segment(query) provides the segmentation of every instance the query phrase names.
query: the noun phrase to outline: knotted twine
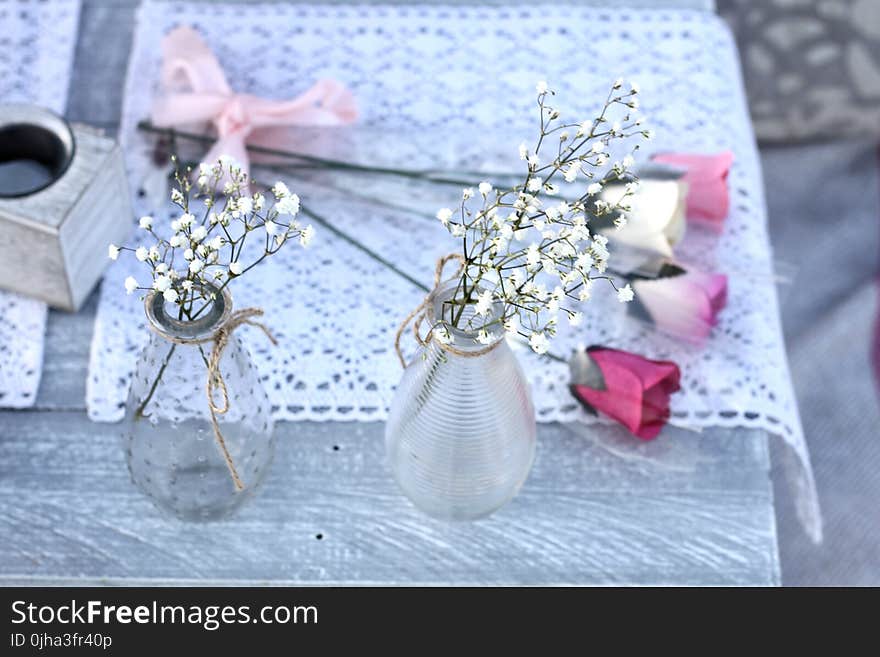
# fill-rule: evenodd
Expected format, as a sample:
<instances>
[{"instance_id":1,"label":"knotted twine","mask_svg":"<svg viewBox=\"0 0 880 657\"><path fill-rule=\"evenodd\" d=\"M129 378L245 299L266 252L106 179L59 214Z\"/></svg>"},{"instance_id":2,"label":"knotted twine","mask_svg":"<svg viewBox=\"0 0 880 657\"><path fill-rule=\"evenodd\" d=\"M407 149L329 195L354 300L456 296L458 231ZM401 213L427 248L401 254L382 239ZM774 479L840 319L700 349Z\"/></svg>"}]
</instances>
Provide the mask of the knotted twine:
<instances>
[{"instance_id":1,"label":"knotted twine","mask_svg":"<svg viewBox=\"0 0 880 657\"><path fill-rule=\"evenodd\" d=\"M213 341L213 347L207 362L207 372L206 391L215 439L221 451L237 492L243 491L245 487L238 473L219 426L217 416L225 414L229 409L229 399L227 387L220 368L220 364L223 353L233 332L242 325L249 325L259 328L276 347L278 342L265 325L251 318L263 316L264 312L261 308L250 307L232 313L227 321L209 337L200 339L182 339L164 335L163 337L176 344L205 344ZM222 398L221 406L214 403L218 388Z\"/></svg>"},{"instance_id":2,"label":"knotted twine","mask_svg":"<svg viewBox=\"0 0 880 657\"><path fill-rule=\"evenodd\" d=\"M464 271L465 263L463 256L457 253L452 253L439 258L436 264L434 278L433 289L424 299L402 322L397 331L395 339L395 351L402 367L406 370L406 361L402 353L400 343L406 327L412 322L412 327L415 340L421 346L426 348L432 340L437 324L433 325L423 339L420 334L420 329L431 305L433 295L443 279L443 272L447 264L454 260L459 263L453 277L460 275ZM449 353L468 358L480 356L490 352L500 344L501 340L495 342L483 348L474 350L463 350L452 345L438 340L436 342L440 348Z\"/></svg>"}]
</instances>

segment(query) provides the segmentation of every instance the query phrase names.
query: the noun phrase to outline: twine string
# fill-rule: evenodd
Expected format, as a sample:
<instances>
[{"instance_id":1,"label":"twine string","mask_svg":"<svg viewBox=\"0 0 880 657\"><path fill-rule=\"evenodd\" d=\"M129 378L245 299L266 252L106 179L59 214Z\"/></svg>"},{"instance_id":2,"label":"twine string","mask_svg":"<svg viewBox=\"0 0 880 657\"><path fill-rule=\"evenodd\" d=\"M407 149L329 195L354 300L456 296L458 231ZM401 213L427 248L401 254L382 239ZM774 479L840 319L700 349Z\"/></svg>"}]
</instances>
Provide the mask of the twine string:
<instances>
[{"instance_id":1,"label":"twine string","mask_svg":"<svg viewBox=\"0 0 880 657\"><path fill-rule=\"evenodd\" d=\"M414 310L410 312L400 325L396 333L394 346L397 356L402 368L406 369L406 361L401 350L401 339L408 325L412 324L412 329L415 340L420 346L425 347L432 341L436 325L431 327L425 337L421 337L421 327L426 318L432 300L432 296L443 279L443 273L447 265L453 261L457 261L458 265L453 277L460 275L464 271L465 263L463 256L457 253L452 253L439 258L436 264L433 284L434 288ZM458 348L451 344L435 341L438 346L445 351L458 356L470 358L483 355L495 349L501 341L497 341L481 349L464 350Z\"/></svg>"},{"instance_id":2,"label":"twine string","mask_svg":"<svg viewBox=\"0 0 880 657\"><path fill-rule=\"evenodd\" d=\"M165 335L162 336L175 344L204 344L212 342L213 347L207 362L206 392L215 440L222 454L237 492L243 491L245 486L240 477L221 431L217 416L227 413L230 407L227 385L222 375L220 365L223 353L234 331L242 325L249 325L259 328L274 345L279 344L266 325L252 319L264 315L263 309L251 307L242 309L232 313L228 320L209 337L198 339L182 339ZM223 402L218 406L215 402L218 390Z\"/></svg>"}]
</instances>

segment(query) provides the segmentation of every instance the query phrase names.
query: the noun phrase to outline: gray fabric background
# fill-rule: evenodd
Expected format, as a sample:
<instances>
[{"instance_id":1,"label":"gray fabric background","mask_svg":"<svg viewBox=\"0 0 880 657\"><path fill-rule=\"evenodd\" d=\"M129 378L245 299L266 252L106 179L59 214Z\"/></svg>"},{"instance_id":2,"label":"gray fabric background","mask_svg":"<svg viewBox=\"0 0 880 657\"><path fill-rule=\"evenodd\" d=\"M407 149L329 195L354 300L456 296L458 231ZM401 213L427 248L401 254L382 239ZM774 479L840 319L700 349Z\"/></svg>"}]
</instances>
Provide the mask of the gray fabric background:
<instances>
[{"instance_id":1,"label":"gray fabric background","mask_svg":"<svg viewBox=\"0 0 880 657\"><path fill-rule=\"evenodd\" d=\"M880 239L880 175L877 145L864 139L803 146L765 147L761 150L772 242L780 271L794 270L792 283L781 286L782 312L790 363L825 518L825 543L814 547L799 528L779 466L774 473L783 582L787 585L880 585L880 403L868 356L879 299L876 278Z\"/></svg>"},{"instance_id":2,"label":"gray fabric background","mask_svg":"<svg viewBox=\"0 0 880 657\"><path fill-rule=\"evenodd\" d=\"M717 0L718 10L735 32L740 50L752 116L758 137L765 140L788 141L793 139L836 138L843 136L880 135L880 1L870 0Z\"/></svg>"}]
</instances>

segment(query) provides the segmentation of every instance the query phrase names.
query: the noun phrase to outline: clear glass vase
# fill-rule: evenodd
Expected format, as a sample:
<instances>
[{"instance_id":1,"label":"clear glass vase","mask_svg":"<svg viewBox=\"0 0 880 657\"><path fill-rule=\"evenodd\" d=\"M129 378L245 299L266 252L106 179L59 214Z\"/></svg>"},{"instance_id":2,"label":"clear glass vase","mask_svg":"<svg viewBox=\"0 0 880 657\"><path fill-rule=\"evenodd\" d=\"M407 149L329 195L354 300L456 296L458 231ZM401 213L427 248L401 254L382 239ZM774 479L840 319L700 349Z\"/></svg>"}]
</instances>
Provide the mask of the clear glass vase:
<instances>
[{"instance_id":1,"label":"clear glass vase","mask_svg":"<svg viewBox=\"0 0 880 657\"><path fill-rule=\"evenodd\" d=\"M230 335L219 362L219 370L228 393L228 408L225 413L215 413L219 434L215 431L207 395L208 365L214 345L212 338L232 315L232 300L228 290L223 290L205 313L194 321L182 321L171 315L160 293L152 291L145 300L145 311L153 333L137 364L126 408L124 433L128 466L134 483L161 508L185 520L200 521L220 519L230 514L252 495L266 474L274 454L273 423L269 402L250 357L234 331ZM222 401L222 394L215 390L215 399Z\"/></svg>"},{"instance_id":2,"label":"clear glass vase","mask_svg":"<svg viewBox=\"0 0 880 657\"><path fill-rule=\"evenodd\" d=\"M475 332L452 328L453 346L464 353L452 353L435 339L430 341L406 368L395 393L386 427L386 448L392 472L401 489L414 505L431 516L447 520L473 520L489 515L513 498L527 478L534 458L536 430L535 417L529 386L517 360L500 331L489 345L477 344ZM452 298L458 280L441 284L430 296L425 311L425 324L433 327L444 314L444 302ZM492 312L500 316L501 307L495 307Z\"/></svg>"}]
</instances>

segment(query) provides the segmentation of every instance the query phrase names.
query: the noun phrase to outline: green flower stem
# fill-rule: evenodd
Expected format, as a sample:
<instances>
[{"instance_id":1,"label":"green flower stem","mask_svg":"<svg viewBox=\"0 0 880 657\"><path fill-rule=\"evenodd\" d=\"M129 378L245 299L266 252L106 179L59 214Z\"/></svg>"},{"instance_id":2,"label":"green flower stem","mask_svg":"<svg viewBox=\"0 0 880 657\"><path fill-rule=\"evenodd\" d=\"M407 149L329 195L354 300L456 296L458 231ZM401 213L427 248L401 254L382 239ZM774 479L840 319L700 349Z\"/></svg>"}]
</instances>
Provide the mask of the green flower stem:
<instances>
[{"instance_id":1,"label":"green flower stem","mask_svg":"<svg viewBox=\"0 0 880 657\"><path fill-rule=\"evenodd\" d=\"M251 152L280 157L308 164L313 169L325 168L365 173L376 173L429 181L435 183L462 186L472 185L474 179L487 176L506 177L514 177L509 173L473 172L450 172L439 170L425 170L388 167L377 167L342 161L318 156L255 145L247 144L246 149ZM154 134L206 144L210 144L215 141L212 137L169 128L158 128L148 121L140 121L137 126L139 130ZM454 175L475 176L467 179L450 177Z\"/></svg>"},{"instance_id":2,"label":"green flower stem","mask_svg":"<svg viewBox=\"0 0 880 657\"><path fill-rule=\"evenodd\" d=\"M156 377L146 397L137 408L135 412L135 420L144 417L145 408L152 398L160 382L174 352L177 345L173 342L170 348L164 359Z\"/></svg>"}]
</instances>

